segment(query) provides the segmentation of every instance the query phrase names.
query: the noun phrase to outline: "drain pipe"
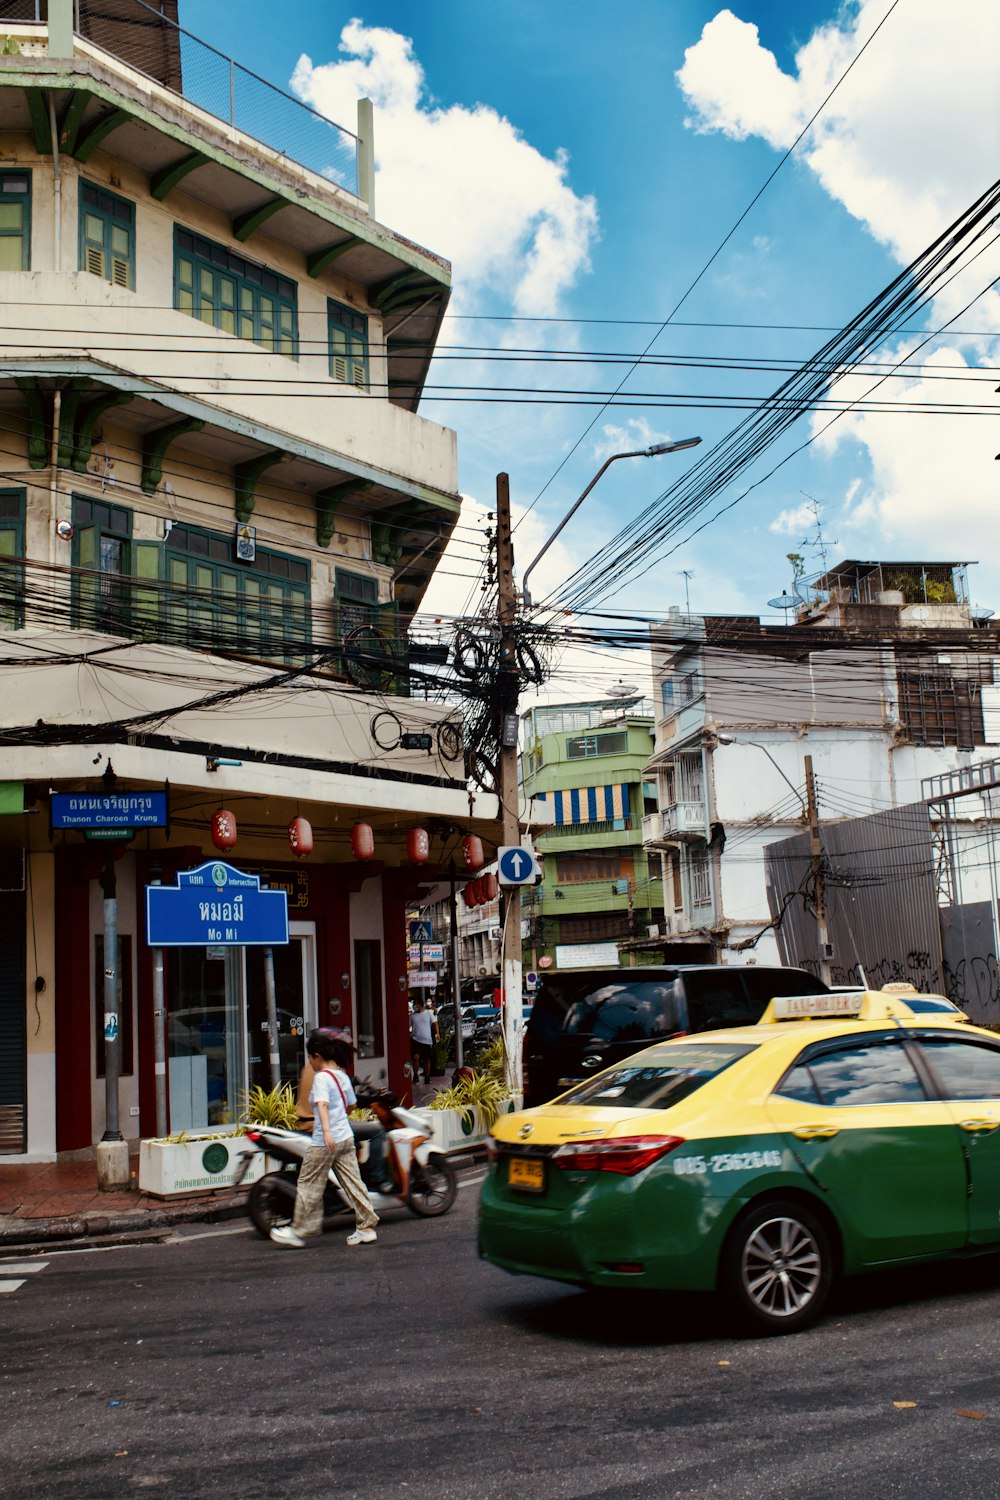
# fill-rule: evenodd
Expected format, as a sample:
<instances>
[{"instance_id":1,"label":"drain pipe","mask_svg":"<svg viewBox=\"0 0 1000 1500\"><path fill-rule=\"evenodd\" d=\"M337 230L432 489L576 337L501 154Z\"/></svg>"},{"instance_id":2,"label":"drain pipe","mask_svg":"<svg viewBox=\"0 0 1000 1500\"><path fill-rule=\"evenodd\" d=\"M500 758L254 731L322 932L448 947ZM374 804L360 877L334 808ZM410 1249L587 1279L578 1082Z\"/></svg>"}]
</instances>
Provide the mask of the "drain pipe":
<instances>
[{"instance_id":1,"label":"drain pipe","mask_svg":"<svg viewBox=\"0 0 1000 1500\"><path fill-rule=\"evenodd\" d=\"M53 189L54 193L53 212L53 245L54 269L58 274L61 270L62 183L58 133L53 92L48 92L48 105L53 158Z\"/></svg>"}]
</instances>

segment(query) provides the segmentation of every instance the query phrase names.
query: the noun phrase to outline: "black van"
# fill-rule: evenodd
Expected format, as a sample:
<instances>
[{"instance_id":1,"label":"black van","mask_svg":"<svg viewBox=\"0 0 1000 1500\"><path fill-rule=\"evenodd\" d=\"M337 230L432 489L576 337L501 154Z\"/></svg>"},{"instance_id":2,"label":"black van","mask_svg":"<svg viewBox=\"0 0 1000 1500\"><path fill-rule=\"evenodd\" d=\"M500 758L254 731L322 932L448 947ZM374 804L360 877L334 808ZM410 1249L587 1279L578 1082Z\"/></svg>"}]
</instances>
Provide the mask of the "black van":
<instances>
[{"instance_id":1,"label":"black van","mask_svg":"<svg viewBox=\"0 0 1000 1500\"><path fill-rule=\"evenodd\" d=\"M756 1023L773 996L826 993L828 987L804 969L785 967L675 965L628 968L566 970L542 974L525 1036L523 1077L525 1107L543 1104L585 1078L653 1042L681 1034Z\"/></svg>"}]
</instances>

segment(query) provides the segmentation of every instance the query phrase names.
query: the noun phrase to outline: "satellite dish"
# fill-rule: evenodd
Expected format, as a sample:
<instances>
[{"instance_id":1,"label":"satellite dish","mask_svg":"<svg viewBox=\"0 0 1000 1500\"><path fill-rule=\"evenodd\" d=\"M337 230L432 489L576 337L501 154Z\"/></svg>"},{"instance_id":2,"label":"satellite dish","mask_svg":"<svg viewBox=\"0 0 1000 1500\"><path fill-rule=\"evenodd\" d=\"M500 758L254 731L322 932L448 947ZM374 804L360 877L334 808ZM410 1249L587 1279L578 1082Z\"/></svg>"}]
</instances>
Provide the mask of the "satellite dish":
<instances>
[{"instance_id":1,"label":"satellite dish","mask_svg":"<svg viewBox=\"0 0 1000 1500\"><path fill-rule=\"evenodd\" d=\"M770 608L787 612L797 608L804 602L796 596L783 592L781 595L767 601Z\"/></svg>"},{"instance_id":2,"label":"satellite dish","mask_svg":"<svg viewBox=\"0 0 1000 1500\"><path fill-rule=\"evenodd\" d=\"M624 698L636 694L639 690L637 685L625 683L619 680L609 691L612 696Z\"/></svg>"},{"instance_id":3,"label":"satellite dish","mask_svg":"<svg viewBox=\"0 0 1000 1500\"><path fill-rule=\"evenodd\" d=\"M977 621L986 621L993 617L994 610L984 607L975 607L970 609L970 618Z\"/></svg>"}]
</instances>

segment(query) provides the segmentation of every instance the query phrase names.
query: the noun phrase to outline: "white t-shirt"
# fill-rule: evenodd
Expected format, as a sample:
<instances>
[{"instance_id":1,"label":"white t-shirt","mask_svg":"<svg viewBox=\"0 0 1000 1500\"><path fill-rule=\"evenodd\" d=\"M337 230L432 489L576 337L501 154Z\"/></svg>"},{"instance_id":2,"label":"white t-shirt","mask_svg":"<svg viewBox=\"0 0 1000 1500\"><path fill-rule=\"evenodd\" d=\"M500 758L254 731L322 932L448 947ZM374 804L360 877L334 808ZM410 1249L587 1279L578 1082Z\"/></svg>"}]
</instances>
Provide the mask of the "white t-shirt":
<instances>
[{"instance_id":1,"label":"white t-shirt","mask_svg":"<svg viewBox=\"0 0 1000 1500\"><path fill-rule=\"evenodd\" d=\"M325 1100L329 1106L330 1131L335 1141L340 1142L353 1140L353 1134L348 1117L348 1110L356 1105L356 1098L350 1078L341 1069L325 1068L315 1074L309 1099L314 1111L314 1122L311 1143L321 1146L325 1145L322 1122L317 1106L319 1100Z\"/></svg>"},{"instance_id":2,"label":"white t-shirt","mask_svg":"<svg viewBox=\"0 0 1000 1500\"><path fill-rule=\"evenodd\" d=\"M411 1018L410 1032L414 1041L420 1044L431 1045L433 1038L434 1016L424 1008L414 1012Z\"/></svg>"}]
</instances>

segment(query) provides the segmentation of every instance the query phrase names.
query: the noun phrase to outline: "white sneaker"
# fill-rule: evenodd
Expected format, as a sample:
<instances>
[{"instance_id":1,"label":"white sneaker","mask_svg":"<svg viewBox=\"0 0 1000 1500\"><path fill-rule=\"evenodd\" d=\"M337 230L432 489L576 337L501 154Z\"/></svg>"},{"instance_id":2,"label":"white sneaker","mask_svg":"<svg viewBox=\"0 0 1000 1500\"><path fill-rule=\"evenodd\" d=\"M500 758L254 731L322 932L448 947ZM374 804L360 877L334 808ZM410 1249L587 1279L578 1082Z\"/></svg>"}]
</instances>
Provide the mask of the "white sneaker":
<instances>
[{"instance_id":1,"label":"white sneaker","mask_svg":"<svg viewBox=\"0 0 1000 1500\"><path fill-rule=\"evenodd\" d=\"M306 1241L289 1226L274 1226L270 1232L270 1239L276 1243L291 1247L300 1248L305 1246Z\"/></svg>"},{"instance_id":2,"label":"white sneaker","mask_svg":"<svg viewBox=\"0 0 1000 1500\"><path fill-rule=\"evenodd\" d=\"M350 1246L373 1243L377 1241L377 1235L375 1229L357 1229L347 1237L346 1243Z\"/></svg>"}]
</instances>

